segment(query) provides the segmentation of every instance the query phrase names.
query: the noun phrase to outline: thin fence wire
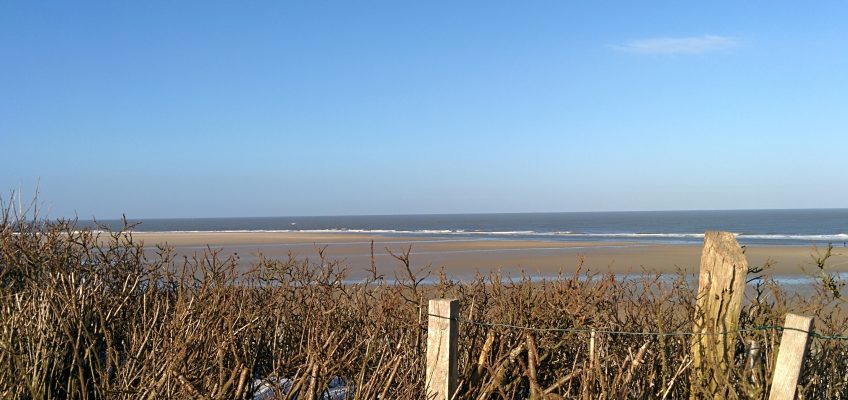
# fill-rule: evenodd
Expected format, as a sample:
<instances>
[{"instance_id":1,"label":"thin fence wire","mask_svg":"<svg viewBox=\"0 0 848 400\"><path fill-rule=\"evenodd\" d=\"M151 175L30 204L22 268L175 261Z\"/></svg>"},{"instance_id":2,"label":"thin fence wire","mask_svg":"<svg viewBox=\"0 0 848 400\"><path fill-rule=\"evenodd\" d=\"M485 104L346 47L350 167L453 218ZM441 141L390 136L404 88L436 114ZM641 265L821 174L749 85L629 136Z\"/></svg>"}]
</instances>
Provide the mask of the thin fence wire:
<instances>
[{"instance_id":1,"label":"thin fence wire","mask_svg":"<svg viewBox=\"0 0 848 400\"><path fill-rule=\"evenodd\" d=\"M642 332L586 328L541 328L500 323L493 323L476 321L462 318L452 318L428 313L427 316L443 319L452 320L461 323L487 327L504 328L529 331L542 332L589 334L593 332L597 334L606 334L640 336L654 336L658 337L679 336L719 336L750 332L774 330L781 331L787 330L807 333L807 334L816 339L825 340L848 340L848 336L842 335L826 335L813 331L806 331L801 329L776 325L756 325L749 328L742 328L730 331L714 332L688 332L684 331L666 332Z\"/></svg>"}]
</instances>

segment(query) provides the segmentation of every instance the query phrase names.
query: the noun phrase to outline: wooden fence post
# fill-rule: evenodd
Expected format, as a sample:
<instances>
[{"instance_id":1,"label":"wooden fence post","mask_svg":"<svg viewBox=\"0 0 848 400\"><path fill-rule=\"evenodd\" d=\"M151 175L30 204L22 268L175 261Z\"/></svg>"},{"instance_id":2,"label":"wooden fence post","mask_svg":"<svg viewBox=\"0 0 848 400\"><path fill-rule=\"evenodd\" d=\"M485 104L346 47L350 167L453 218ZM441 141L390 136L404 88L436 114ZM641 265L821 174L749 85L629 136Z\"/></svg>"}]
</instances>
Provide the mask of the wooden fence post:
<instances>
[{"instance_id":1,"label":"wooden fence post","mask_svg":"<svg viewBox=\"0 0 848 400\"><path fill-rule=\"evenodd\" d=\"M808 344L808 337L813 325L812 318L791 314L786 314L784 328L782 335L770 392L769 400L791 400L795 398L796 390Z\"/></svg>"},{"instance_id":2,"label":"wooden fence post","mask_svg":"<svg viewBox=\"0 0 848 400\"><path fill-rule=\"evenodd\" d=\"M700 263L699 288L695 307L693 343L691 347L693 366L696 375L692 380L690 388L690 398L707 398L722 399L726 398L727 379L733 360L735 333L724 333L737 331L746 281L748 263L733 233L709 231L705 233L704 242Z\"/></svg>"},{"instance_id":3,"label":"wooden fence post","mask_svg":"<svg viewBox=\"0 0 848 400\"><path fill-rule=\"evenodd\" d=\"M596 350L595 352L596 344L596 332L593 327L590 332L589 351L589 370L594 372L594 368L596 361Z\"/></svg>"},{"instance_id":4,"label":"wooden fence post","mask_svg":"<svg viewBox=\"0 0 848 400\"><path fill-rule=\"evenodd\" d=\"M425 382L427 399L438 400L449 400L456 390L457 384L457 368L458 318L459 301L454 299L440 299L438 300L429 300L428 309L428 320L426 366L426 373Z\"/></svg>"}]
</instances>

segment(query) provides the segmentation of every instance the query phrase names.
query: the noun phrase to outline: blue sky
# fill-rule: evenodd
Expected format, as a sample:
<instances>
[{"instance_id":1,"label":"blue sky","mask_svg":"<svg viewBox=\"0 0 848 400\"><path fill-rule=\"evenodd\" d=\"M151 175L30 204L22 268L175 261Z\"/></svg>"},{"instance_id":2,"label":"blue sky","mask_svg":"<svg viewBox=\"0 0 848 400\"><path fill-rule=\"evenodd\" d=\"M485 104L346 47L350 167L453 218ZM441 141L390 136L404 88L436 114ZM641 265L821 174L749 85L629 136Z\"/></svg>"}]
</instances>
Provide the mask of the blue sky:
<instances>
[{"instance_id":1,"label":"blue sky","mask_svg":"<svg viewBox=\"0 0 848 400\"><path fill-rule=\"evenodd\" d=\"M49 215L112 218L124 213L133 218L481 212L845 207L848 203L848 171L845 154L848 124L848 3L841 2L470 2L111 2L18 2L0 3L0 190L21 189L25 197L38 186Z\"/></svg>"}]
</instances>

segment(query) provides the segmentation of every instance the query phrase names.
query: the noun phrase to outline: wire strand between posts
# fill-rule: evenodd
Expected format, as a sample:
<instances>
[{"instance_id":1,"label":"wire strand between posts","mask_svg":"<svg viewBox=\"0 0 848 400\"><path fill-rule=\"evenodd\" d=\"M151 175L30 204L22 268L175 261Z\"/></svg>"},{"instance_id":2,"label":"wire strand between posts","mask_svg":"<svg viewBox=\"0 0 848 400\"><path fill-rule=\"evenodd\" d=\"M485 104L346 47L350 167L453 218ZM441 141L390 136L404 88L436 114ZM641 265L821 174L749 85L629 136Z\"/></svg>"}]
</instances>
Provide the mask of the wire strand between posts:
<instances>
[{"instance_id":1,"label":"wire strand between posts","mask_svg":"<svg viewBox=\"0 0 848 400\"><path fill-rule=\"evenodd\" d=\"M453 320L457 322L481 326L533 331L538 332L550 332L588 334L592 332L603 334L642 336L655 336L659 337L676 336L714 336L729 335L748 332L775 330L782 331L787 330L808 333L811 337L822 340L848 340L848 336L840 335L824 335L814 331L805 331L801 329L776 325L757 325L752 327L720 332L687 332L683 331L667 332L641 332L585 328L539 328L527 326L523 326L501 323L493 323L470 320L462 318L452 318L428 313L427 316L443 319Z\"/></svg>"}]
</instances>

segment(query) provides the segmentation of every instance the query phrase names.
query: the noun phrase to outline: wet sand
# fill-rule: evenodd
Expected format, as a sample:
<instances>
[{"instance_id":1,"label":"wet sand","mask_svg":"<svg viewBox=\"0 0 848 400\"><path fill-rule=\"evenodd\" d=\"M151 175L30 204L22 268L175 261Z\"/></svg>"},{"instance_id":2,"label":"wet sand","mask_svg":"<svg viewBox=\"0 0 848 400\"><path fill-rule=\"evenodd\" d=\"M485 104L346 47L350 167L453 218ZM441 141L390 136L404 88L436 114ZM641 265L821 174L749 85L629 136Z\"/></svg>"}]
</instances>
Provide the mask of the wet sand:
<instances>
[{"instance_id":1,"label":"wet sand","mask_svg":"<svg viewBox=\"0 0 848 400\"><path fill-rule=\"evenodd\" d=\"M135 232L135 237L149 246L159 243L166 243L175 247L178 254L190 256L207 248L222 249L224 255L238 254L241 264L247 266L261 255L272 258L286 258L290 254L299 258L317 259L318 249L325 247L325 255L330 259L339 260L348 267L350 278L365 277L364 269L371 264L371 241L374 240L374 257L379 271L390 276L402 266L387 251L399 252L411 245L411 259L414 269L429 267L433 272L443 268L447 276L459 278L495 271L514 274L524 271L530 274L549 276L562 272L571 273L582 263L584 269L600 272L633 273L644 271L674 272L679 268L691 273L697 273L701 249L701 245L680 245L626 242L556 242L525 240L474 240L459 238L427 238L393 237L359 234L346 234L254 232L149 233ZM762 265L768 260L774 261L771 275L804 275L804 269L814 270L811 256L816 250L811 246L750 246L745 250L750 265ZM836 247L828 264L833 271L848 271L848 248Z\"/></svg>"}]
</instances>

